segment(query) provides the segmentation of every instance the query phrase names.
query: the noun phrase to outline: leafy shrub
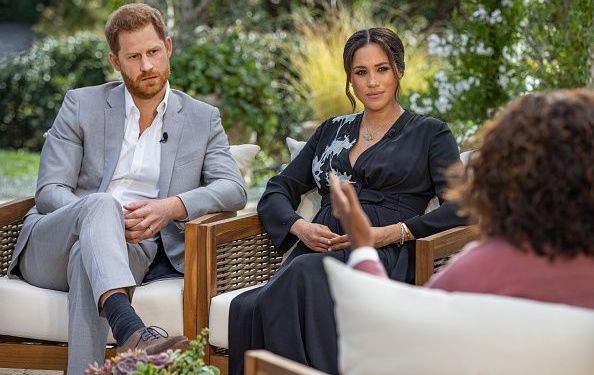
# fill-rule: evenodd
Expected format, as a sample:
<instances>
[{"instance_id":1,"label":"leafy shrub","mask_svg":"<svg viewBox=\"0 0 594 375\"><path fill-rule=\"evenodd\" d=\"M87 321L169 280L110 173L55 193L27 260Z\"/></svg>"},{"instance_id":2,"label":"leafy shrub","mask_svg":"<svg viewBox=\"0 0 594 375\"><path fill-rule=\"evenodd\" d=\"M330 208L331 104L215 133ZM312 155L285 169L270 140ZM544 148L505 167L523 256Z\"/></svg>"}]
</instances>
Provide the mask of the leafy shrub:
<instances>
[{"instance_id":1,"label":"leafy shrub","mask_svg":"<svg viewBox=\"0 0 594 375\"><path fill-rule=\"evenodd\" d=\"M266 150L283 149L282 142L308 114L308 110L303 101L288 84L294 74L287 64L284 46L287 42L287 35L282 33L264 34L244 31L240 24L225 28L202 28L197 31L194 41L176 54L172 59L172 85L196 97L211 96L205 100L213 102L220 108L224 125L230 132L235 141L250 141L250 134L255 132L259 144Z\"/></svg>"},{"instance_id":2,"label":"leafy shrub","mask_svg":"<svg viewBox=\"0 0 594 375\"><path fill-rule=\"evenodd\" d=\"M532 1L530 5L526 10L526 20L531 32L523 34L526 39L527 50L524 59L524 65L528 70L529 76L534 77L530 87L538 90L556 88L569 88L588 85L592 86L594 76L592 72L594 53L594 3L590 0L575 0L567 1L555 0L553 1Z\"/></svg>"},{"instance_id":3,"label":"leafy shrub","mask_svg":"<svg viewBox=\"0 0 594 375\"><path fill-rule=\"evenodd\" d=\"M171 82L173 87L183 90L196 97L214 97L215 104L220 107L224 125L236 141L253 141L250 137L253 131L258 137L258 142L267 151L283 150L282 142L287 135L291 135L302 120L308 116L308 106L287 83L294 74L287 65L284 46L287 40L286 34L261 34L244 32L239 25L224 29L201 29L191 45L175 52L171 60L172 68ZM103 38L89 33L81 33L71 37L48 38L36 43L29 52L12 59L0 61L0 133L4 135L0 140L0 148L22 148L38 150L43 144L42 134L51 126L67 90L79 87L101 84L112 78L116 78L107 58L109 49Z\"/></svg>"},{"instance_id":4,"label":"leafy shrub","mask_svg":"<svg viewBox=\"0 0 594 375\"><path fill-rule=\"evenodd\" d=\"M38 11L41 11L41 16L39 21L35 26L36 32L45 36L72 35L80 31L89 31L98 33L102 33L106 22L110 13L114 11L120 6L131 1L125 0L89 0L85 1L77 0L62 0L58 1L50 0L45 0L37 6Z\"/></svg>"},{"instance_id":5,"label":"leafy shrub","mask_svg":"<svg viewBox=\"0 0 594 375\"><path fill-rule=\"evenodd\" d=\"M0 133L4 136L0 137L0 148L9 147L15 148L40 149L43 144L43 134L51 125L59 109L65 94L68 89L84 86L101 84L105 82L111 69L107 58L108 48L104 40L92 34L82 33L74 36L61 38L48 38L35 43L28 52L17 57L0 61Z\"/></svg>"},{"instance_id":6,"label":"leafy shrub","mask_svg":"<svg viewBox=\"0 0 594 375\"><path fill-rule=\"evenodd\" d=\"M4 0L0 0L0 21L15 21L33 23L37 21L40 15L40 5L49 1L47 0L22 0L18 1Z\"/></svg>"},{"instance_id":7,"label":"leafy shrub","mask_svg":"<svg viewBox=\"0 0 594 375\"><path fill-rule=\"evenodd\" d=\"M431 114L448 121L460 144L466 143L484 122L510 99L530 91L583 86L591 82L591 47L594 43L594 30L591 17L594 12L594 4L589 0L555 1L525 0L464 0L454 15L450 24L440 36L433 34L429 39L429 52L447 59L447 64L432 80L428 90L422 90L410 96L411 108L417 112Z\"/></svg>"}]
</instances>

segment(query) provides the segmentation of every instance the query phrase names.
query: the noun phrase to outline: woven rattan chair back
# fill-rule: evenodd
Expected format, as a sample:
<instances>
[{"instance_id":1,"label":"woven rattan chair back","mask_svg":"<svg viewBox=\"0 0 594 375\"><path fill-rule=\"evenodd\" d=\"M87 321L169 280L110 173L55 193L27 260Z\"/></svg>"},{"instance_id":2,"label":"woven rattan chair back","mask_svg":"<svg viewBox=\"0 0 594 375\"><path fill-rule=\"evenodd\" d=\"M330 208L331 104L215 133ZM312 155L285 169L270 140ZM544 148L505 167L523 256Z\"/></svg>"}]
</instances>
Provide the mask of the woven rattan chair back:
<instances>
[{"instance_id":1,"label":"woven rattan chair back","mask_svg":"<svg viewBox=\"0 0 594 375\"><path fill-rule=\"evenodd\" d=\"M22 226L23 218L26 213L34 204L34 198L25 198L19 200L10 202L0 205L0 277L6 276L9 263L10 263L15 245Z\"/></svg>"}]
</instances>

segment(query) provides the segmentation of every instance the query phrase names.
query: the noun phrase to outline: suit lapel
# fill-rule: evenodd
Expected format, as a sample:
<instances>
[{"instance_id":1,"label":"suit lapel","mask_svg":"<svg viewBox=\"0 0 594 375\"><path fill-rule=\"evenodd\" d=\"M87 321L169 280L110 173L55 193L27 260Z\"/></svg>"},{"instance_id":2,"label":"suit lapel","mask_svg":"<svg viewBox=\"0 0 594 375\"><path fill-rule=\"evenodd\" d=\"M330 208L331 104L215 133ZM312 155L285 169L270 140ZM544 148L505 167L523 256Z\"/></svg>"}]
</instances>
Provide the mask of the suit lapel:
<instances>
[{"instance_id":1,"label":"suit lapel","mask_svg":"<svg viewBox=\"0 0 594 375\"><path fill-rule=\"evenodd\" d=\"M180 112L182 108L180 100L173 90L169 96L167 108L163 121L163 132L167 132L168 136L167 142L161 144L161 149L160 172L158 185L160 198L164 198L168 196L169 188L171 180L173 168L184 125L185 118Z\"/></svg>"},{"instance_id":2,"label":"suit lapel","mask_svg":"<svg viewBox=\"0 0 594 375\"><path fill-rule=\"evenodd\" d=\"M111 90L107 98L107 102L108 106L105 110L105 116L104 131L105 135L104 158L104 166L102 178L99 188L99 192L105 192L111 181L120 155L125 128L125 114L124 85L122 84Z\"/></svg>"}]
</instances>

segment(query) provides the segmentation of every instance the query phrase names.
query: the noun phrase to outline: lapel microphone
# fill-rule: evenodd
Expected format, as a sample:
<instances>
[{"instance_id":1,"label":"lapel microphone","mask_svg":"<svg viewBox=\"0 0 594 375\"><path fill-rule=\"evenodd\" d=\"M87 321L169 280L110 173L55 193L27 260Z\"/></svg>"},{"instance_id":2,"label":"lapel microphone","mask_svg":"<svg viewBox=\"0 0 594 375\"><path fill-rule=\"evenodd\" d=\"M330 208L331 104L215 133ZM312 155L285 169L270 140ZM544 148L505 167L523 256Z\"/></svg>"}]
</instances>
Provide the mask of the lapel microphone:
<instances>
[{"instance_id":1,"label":"lapel microphone","mask_svg":"<svg viewBox=\"0 0 594 375\"><path fill-rule=\"evenodd\" d=\"M162 139L158 142L162 143L166 143L168 139L168 133L166 132L165 131L162 135Z\"/></svg>"}]
</instances>

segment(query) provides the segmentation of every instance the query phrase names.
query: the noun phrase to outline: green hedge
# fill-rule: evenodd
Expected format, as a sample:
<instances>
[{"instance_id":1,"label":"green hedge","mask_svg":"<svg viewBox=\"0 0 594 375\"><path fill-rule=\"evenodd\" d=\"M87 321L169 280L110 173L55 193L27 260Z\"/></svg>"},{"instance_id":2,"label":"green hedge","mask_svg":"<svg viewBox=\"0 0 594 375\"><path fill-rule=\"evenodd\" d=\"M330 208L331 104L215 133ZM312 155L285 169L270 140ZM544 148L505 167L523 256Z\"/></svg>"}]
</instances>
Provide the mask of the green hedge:
<instances>
[{"instance_id":1,"label":"green hedge","mask_svg":"<svg viewBox=\"0 0 594 375\"><path fill-rule=\"evenodd\" d=\"M0 148L21 148L39 150L43 144L43 134L51 125L59 109L65 93L68 89L84 86L101 84L106 81L111 68L107 59L108 47L102 39L92 34L83 33L75 36L60 39L48 38L38 42L26 53L15 58L0 61L0 135Z\"/></svg>"},{"instance_id":2,"label":"green hedge","mask_svg":"<svg viewBox=\"0 0 594 375\"><path fill-rule=\"evenodd\" d=\"M286 64L286 36L281 34L258 34L243 32L239 26L223 29L205 29L200 31L189 46L175 51L171 61L172 67L171 86L186 91L191 95L213 101L221 109L224 126L241 141L247 140L253 133L257 134L258 143L267 151L278 151L285 136L292 134L298 124L310 113L303 101L287 83L293 74ZM83 33L69 37L44 39L34 44L30 51L15 58L0 61L0 148L19 148L39 150L43 144L43 133L51 126L67 90L72 88L100 84L116 77L107 59L108 48L103 38L89 33Z\"/></svg>"},{"instance_id":3,"label":"green hedge","mask_svg":"<svg viewBox=\"0 0 594 375\"><path fill-rule=\"evenodd\" d=\"M196 36L182 51L178 51L172 58L172 85L179 88L196 97L210 95L221 110L224 126L243 141L249 140L251 133L256 132L258 142L265 150L277 148L287 135L291 135L299 123L309 115L309 110L304 101L288 84L294 74L286 62L286 55L290 50L286 35L280 33L263 34L243 31L240 26L236 25L228 28L205 28L198 31Z\"/></svg>"}]
</instances>

